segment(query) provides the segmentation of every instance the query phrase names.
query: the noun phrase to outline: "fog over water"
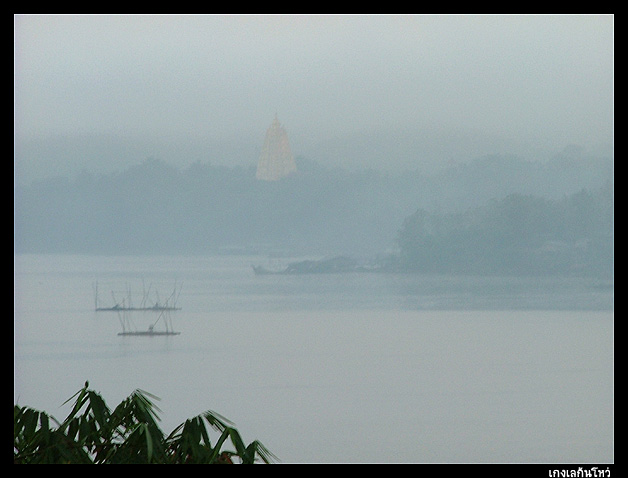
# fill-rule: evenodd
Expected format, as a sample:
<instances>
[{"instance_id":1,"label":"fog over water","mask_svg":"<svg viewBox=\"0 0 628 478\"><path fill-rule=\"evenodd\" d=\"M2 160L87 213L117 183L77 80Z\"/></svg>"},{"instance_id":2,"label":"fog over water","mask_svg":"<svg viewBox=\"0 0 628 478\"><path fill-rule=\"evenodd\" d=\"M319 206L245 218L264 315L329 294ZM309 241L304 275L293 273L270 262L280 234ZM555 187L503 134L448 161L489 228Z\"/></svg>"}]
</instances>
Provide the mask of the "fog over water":
<instances>
[{"instance_id":1,"label":"fog over water","mask_svg":"<svg viewBox=\"0 0 628 478\"><path fill-rule=\"evenodd\" d=\"M258 439L285 463L303 462L594 463L614 461L613 422L613 290L591 281L546 280L543 284L509 278L495 280L368 274L308 276L254 276L249 265L262 257L192 257L16 255L14 399L21 404L45 410L60 419L70 411L60 405L88 380L112 407L138 387L159 396L163 431L169 432L186 419L211 409L233 420L247 442ZM167 297L175 283L182 287L173 315L174 328L182 334L168 337L117 336L122 327L115 312L94 312L92 287L96 280L103 303L131 288L138 304L144 285ZM139 330L145 330L155 317L137 312L132 319Z\"/></svg>"},{"instance_id":2,"label":"fog over water","mask_svg":"<svg viewBox=\"0 0 628 478\"><path fill-rule=\"evenodd\" d=\"M163 429L167 434L186 419L211 409L233 421L247 443L257 438L283 462L539 463L611 463L614 457L614 15L14 15L14 401L62 418L70 411L62 404L88 380L112 408L138 387L158 396ZM120 336L124 326L143 331L166 324L151 312L96 312L95 287L100 302L111 307L131 292L137 305L147 287L163 301L177 288L177 310L170 314L176 336ZM277 181L257 181L255 171L267 130L275 116L287 132L297 172Z\"/></svg>"}]
</instances>

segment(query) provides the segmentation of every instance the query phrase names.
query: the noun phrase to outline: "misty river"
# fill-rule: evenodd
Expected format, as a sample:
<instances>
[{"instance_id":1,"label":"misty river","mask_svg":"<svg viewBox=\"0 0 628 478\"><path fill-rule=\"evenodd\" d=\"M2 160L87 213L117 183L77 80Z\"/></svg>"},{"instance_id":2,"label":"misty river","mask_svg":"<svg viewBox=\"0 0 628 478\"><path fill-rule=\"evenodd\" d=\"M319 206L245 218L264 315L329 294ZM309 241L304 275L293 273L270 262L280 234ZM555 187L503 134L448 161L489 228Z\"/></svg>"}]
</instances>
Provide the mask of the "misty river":
<instances>
[{"instance_id":1,"label":"misty river","mask_svg":"<svg viewBox=\"0 0 628 478\"><path fill-rule=\"evenodd\" d=\"M247 256L154 256L14 255L14 401L64 419L71 407L62 404L88 381L112 408L138 388L158 396L162 430L167 434L186 419L211 409L233 421L246 443L258 439L284 463L400 463L587 463L614 462L614 285L591 279L426 276L411 274L350 273L319 275L254 275L251 265L285 265L289 260ZM136 304L148 288L165 300L176 289L178 310L170 313L175 336L120 336L122 322L118 312L95 312L95 285L100 301L115 301L131 291ZM142 331L155 321L155 312L134 312L133 323Z\"/></svg>"}]
</instances>

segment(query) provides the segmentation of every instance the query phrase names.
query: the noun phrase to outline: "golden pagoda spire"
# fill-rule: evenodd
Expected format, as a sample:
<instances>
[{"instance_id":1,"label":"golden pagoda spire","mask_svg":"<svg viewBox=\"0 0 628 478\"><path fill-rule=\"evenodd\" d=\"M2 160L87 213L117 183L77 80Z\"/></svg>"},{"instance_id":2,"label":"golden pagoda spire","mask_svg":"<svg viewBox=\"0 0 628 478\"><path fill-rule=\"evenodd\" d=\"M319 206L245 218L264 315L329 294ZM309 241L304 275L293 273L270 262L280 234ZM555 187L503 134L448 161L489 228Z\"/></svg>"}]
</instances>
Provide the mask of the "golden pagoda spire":
<instances>
[{"instance_id":1,"label":"golden pagoda spire","mask_svg":"<svg viewBox=\"0 0 628 478\"><path fill-rule=\"evenodd\" d=\"M274 119L267 131L257 168L256 176L257 180L276 181L296 172L296 164L290 148L287 132L281 125L276 112Z\"/></svg>"}]
</instances>

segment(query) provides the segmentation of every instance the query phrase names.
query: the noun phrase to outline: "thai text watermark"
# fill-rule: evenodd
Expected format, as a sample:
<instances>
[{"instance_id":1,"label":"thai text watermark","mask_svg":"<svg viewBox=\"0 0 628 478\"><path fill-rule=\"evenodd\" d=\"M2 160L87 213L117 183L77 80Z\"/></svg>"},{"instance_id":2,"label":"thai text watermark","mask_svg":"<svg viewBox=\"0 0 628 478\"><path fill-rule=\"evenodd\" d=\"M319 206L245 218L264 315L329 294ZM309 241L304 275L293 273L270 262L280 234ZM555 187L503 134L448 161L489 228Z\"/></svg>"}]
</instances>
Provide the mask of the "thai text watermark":
<instances>
[{"instance_id":1,"label":"thai text watermark","mask_svg":"<svg viewBox=\"0 0 628 478\"><path fill-rule=\"evenodd\" d=\"M553 469L549 469L549 478L609 478L611 475L610 467L603 468L601 467L591 467L589 468L580 467L568 469L569 468Z\"/></svg>"}]
</instances>

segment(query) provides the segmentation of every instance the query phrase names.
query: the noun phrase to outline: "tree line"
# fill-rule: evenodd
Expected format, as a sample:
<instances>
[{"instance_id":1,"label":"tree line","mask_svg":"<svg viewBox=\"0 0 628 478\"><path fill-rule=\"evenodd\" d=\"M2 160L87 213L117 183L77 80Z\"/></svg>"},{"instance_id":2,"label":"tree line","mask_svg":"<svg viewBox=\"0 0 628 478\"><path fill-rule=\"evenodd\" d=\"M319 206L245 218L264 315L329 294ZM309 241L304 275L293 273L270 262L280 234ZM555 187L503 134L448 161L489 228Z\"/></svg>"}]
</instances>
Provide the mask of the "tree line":
<instances>
[{"instance_id":1,"label":"tree line","mask_svg":"<svg viewBox=\"0 0 628 478\"><path fill-rule=\"evenodd\" d=\"M486 205L460 213L438 214L419 209L405 219L398 234L399 254L393 262L398 270L453 273L548 274L592 275L611 278L614 270L614 216L612 184L595 191L582 190L557 201L528 195L512 194L502 199L489 201Z\"/></svg>"},{"instance_id":2,"label":"tree line","mask_svg":"<svg viewBox=\"0 0 628 478\"><path fill-rule=\"evenodd\" d=\"M532 264L544 263L541 269L548 272L607 271L612 251L613 221L612 161L560 155L548 163L531 162L511 157L485 157L468 164L454 165L431 177L416 172L388 173L372 170L352 171L326 168L313 161L297 158L298 174L278 182L256 181L254 167L226 167L197 162L182 170L157 159L148 159L121 172L97 176L83 171L74 178L57 177L15 187L14 220L15 251L21 253L172 254L203 254L229 251L263 254L368 256L396 250L393 262L398 269L434 271L463 270L483 272L534 272Z\"/></svg>"}]
</instances>

